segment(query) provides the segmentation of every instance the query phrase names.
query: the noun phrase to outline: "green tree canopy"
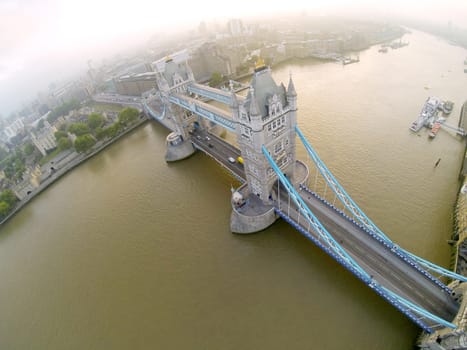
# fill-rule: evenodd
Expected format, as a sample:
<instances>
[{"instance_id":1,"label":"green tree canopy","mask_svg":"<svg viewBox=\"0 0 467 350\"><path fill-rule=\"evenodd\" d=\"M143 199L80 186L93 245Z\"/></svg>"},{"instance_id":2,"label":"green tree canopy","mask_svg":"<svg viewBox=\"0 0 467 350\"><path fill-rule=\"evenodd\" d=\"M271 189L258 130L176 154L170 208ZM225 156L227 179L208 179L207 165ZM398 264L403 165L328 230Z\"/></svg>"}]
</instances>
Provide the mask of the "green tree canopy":
<instances>
[{"instance_id":1,"label":"green tree canopy","mask_svg":"<svg viewBox=\"0 0 467 350\"><path fill-rule=\"evenodd\" d=\"M11 208L11 207L8 203L4 201L0 201L0 218L2 218L6 217L9 212L10 212Z\"/></svg>"},{"instance_id":2,"label":"green tree canopy","mask_svg":"<svg viewBox=\"0 0 467 350\"><path fill-rule=\"evenodd\" d=\"M3 191L0 194L0 202L5 202L9 205L12 206L17 200L16 196L12 190L8 189Z\"/></svg>"},{"instance_id":3,"label":"green tree canopy","mask_svg":"<svg viewBox=\"0 0 467 350\"><path fill-rule=\"evenodd\" d=\"M8 153L7 151L2 148L0 148L0 160L3 160L7 158L9 154Z\"/></svg>"},{"instance_id":4,"label":"green tree canopy","mask_svg":"<svg viewBox=\"0 0 467 350\"><path fill-rule=\"evenodd\" d=\"M15 156L16 160L22 160L23 158L23 154L24 156L23 152L20 147L17 147L15 150Z\"/></svg>"},{"instance_id":5,"label":"green tree canopy","mask_svg":"<svg viewBox=\"0 0 467 350\"><path fill-rule=\"evenodd\" d=\"M86 134L87 134L91 131L90 130L87 124L83 123L73 123L75 124L71 124L68 129L69 132L75 134L76 136L80 136Z\"/></svg>"},{"instance_id":6,"label":"green tree canopy","mask_svg":"<svg viewBox=\"0 0 467 350\"><path fill-rule=\"evenodd\" d=\"M47 120L51 123L55 122L60 116L63 116L67 114L72 110L79 108L80 104L79 101L75 100L71 100L63 104L52 110L50 114L48 115Z\"/></svg>"},{"instance_id":7,"label":"green tree canopy","mask_svg":"<svg viewBox=\"0 0 467 350\"><path fill-rule=\"evenodd\" d=\"M58 146L60 150L64 150L69 149L72 145L72 144L71 140L67 137L61 137L58 141Z\"/></svg>"},{"instance_id":8,"label":"green tree canopy","mask_svg":"<svg viewBox=\"0 0 467 350\"><path fill-rule=\"evenodd\" d=\"M56 141L59 141L60 139L68 136L67 132L60 130L59 130L54 133L54 134Z\"/></svg>"},{"instance_id":9,"label":"green tree canopy","mask_svg":"<svg viewBox=\"0 0 467 350\"><path fill-rule=\"evenodd\" d=\"M85 135L78 136L74 142L74 146L77 152L82 153L83 153L89 150L96 142L94 138L93 138L91 134L83 134Z\"/></svg>"},{"instance_id":10,"label":"green tree canopy","mask_svg":"<svg viewBox=\"0 0 467 350\"><path fill-rule=\"evenodd\" d=\"M24 160L24 156L22 151L19 147L15 149L15 154L6 159L4 164L5 164L4 170L5 176L9 179L20 179L22 176L25 170Z\"/></svg>"},{"instance_id":11,"label":"green tree canopy","mask_svg":"<svg viewBox=\"0 0 467 350\"><path fill-rule=\"evenodd\" d=\"M125 126L126 126L132 123L137 119L139 115L139 111L135 108L127 107L122 110L119 114L118 121Z\"/></svg>"},{"instance_id":12,"label":"green tree canopy","mask_svg":"<svg viewBox=\"0 0 467 350\"><path fill-rule=\"evenodd\" d=\"M24 146L24 150L23 150L25 155L27 156L31 155L34 151L35 150L35 146L30 142L29 142Z\"/></svg>"},{"instance_id":13,"label":"green tree canopy","mask_svg":"<svg viewBox=\"0 0 467 350\"><path fill-rule=\"evenodd\" d=\"M122 124L121 124L117 122L117 123L112 124L112 125L105 129L104 130L107 134L105 135L112 138L115 137L122 129Z\"/></svg>"},{"instance_id":14,"label":"green tree canopy","mask_svg":"<svg viewBox=\"0 0 467 350\"><path fill-rule=\"evenodd\" d=\"M99 127L102 126L105 120L105 118L101 115L97 113L91 113L87 118L87 125L88 125L90 129L94 130Z\"/></svg>"},{"instance_id":15,"label":"green tree canopy","mask_svg":"<svg viewBox=\"0 0 467 350\"><path fill-rule=\"evenodd\" d=\"M95 130L96 139L101 140L108 136L108 128L102 129L104 128L98 127Z\"/></svg>"},{"instance_id":16,"label":"green tree canopy","mask_svg":"<svg viewBox=\"0 0 467 350\"><path fill-rule=\"evenodd\" d=\"M223 81L224 80L222 75L221 73L216 71L212 73L209 83L209 86L214 87L216 87L220 85Z\"/></svg>"}]
</instances>

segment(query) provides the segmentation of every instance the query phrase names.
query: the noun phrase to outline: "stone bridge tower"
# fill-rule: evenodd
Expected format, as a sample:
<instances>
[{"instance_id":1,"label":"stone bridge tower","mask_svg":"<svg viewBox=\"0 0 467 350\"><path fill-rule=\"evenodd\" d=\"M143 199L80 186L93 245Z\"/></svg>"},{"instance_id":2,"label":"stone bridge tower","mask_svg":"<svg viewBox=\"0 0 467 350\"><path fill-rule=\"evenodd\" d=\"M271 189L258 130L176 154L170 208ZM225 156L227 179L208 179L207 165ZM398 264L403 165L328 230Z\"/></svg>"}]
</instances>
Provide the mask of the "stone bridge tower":
<instances>
[{"instance_id":1,"label":"stone bridge tower","mask_svg":"<svg viewBox=\"0 0 467 350\"><path fill-rule=\"evenodd\" d=\"M192 113L182 109L174 104L170 103L170 96L173 94L186 94L187 86L195 82L193 73L186 61L181 63L176 63L172 58L168 57L165 62L164 70L158 71L156 79L160 94L166 110L166 117L172 120L175 130L166 138L167 146L166 161L177 161L186 158L195 152L190 140L189 130L196 118Z\"/></svg>"},{"instance_id":2,"label":"stone bridge tower","mask_svg":"<svg viewBox=\"0 0 467 350\"><path fill-rule=\"evenodd\" d=\"M163 101L166 106L166 108L169 112L169 117L173 119L177 127L177 131L184 139L188 138L187 131L189 124L188 120L192 116L188 112L175 105L170 103L169 98L170 94L185 94L189 85L195 82L193 73L187 62L176 63L172 58L168 57L165 62L165 65L163 71L159 71L156 77L156 81Z\"/></svg>"},{"instance_id":3,"label":"stone bridge tower","mask_svg":"<svg viewBox=\"0 0 467 350\"><path fill-rule=\"evenodd\" d=\"M297 96L292 79L290 78L287 90L283 84L277 86L272 77L270 68L260 59L256 65L249 92L244 102L240 106L234 94L232 94L232 109L233 117L236 122L236 128L238 144L244 161L245 172L250 194L259 197L264 204L271 204L272 187L277 180L277 176L269 164L262 151L262 144L266 147L278 166L287 177L293 180L296 156L295 128L297 121Z\"/></svg>"}]
</instances>

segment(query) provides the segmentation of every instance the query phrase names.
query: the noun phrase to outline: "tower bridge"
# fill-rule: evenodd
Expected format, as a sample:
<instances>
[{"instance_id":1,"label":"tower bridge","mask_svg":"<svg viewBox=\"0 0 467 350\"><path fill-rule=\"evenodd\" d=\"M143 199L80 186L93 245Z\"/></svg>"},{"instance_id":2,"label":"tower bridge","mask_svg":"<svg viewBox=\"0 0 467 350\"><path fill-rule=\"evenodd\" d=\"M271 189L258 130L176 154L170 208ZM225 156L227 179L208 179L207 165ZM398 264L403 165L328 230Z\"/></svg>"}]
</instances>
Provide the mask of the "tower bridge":
<instances>
[{"instance_id":1,"label":"tower bridge","mask_svg":"<svg viewBox=\"0 0 467 350\"><path fill-rule=\"evenodd\" d=\"M167 137L167 161L180 160L190 156L197 150L204 152L233 174L242 184L232 195L231 231L237 233L248 233L257 232L267 228L281 217L429 334L435 333L444 338L465 336L466 297L464 301L466 278L414 255L396 244L371 221L352 199L322 161L301 132L297 124L297 94L291 77L287 87L275 84L269 68L262 63L257 65L246 97L197 84L187 64L176 64L168 58L164 70L158 73L159 93L143 103L145 112L173 132ZM232 145L216 135L219 127L226 129L236 135L238 147ZM296 158L296 139L300 140L309 155L311 166ZM229 107L230 112L203 102L198 97L208 98L220 102ZM325 185L324 193L318 193L317 179ZM455 282L447 285L437 277L444 276Z\"/></svg>"}]
</instances>

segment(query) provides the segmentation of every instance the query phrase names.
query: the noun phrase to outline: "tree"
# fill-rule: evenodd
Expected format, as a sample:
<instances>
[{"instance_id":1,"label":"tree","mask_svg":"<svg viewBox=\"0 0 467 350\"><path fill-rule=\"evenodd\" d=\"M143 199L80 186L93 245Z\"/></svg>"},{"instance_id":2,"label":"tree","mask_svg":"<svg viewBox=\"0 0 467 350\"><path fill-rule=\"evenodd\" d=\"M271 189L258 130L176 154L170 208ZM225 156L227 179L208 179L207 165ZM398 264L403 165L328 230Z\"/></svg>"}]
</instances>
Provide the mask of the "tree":
<instances>
[{"instance_id":1,"label":"tree","mask_svg":"<svg viewBox=\"0 0 467 350\"><path fill-rule=\"evenodd\" d=\"M216 71L212 73L209 83L209 86L214 87L215 87L221 84L223 81L224 80L222 75L221 73Z\"/></svg>"},{"instance_id":2,"label":"tree","mask_svg":"<svg viewBox=\"0 0 467 350\"><path fill-rule=\"evenodd\" d=\"M8 203L4 201L0 201L0 218L2 218L6 217L9 212L10 212L11 208L11 207Z\"/></svg>"},{"instance_id":3,"label":"tree","mask_svg":"<svg viewBox=\"0 0 467 350\"><path fill-rule=\"evenodd\" d=\"M58 141L58 146L60 150L64 150L69 149L72 145L72 144L71 140L67 137L61 137Z\"/></svg>"},{"instance_id":4,"label":"tree","mask_svg":"<svg viewBox=\"0 0 467 350\"><path fill-rule=\"evenodd\" d=\"M15 175L16 179L20 179L21 178L23 174L26 170L25 164L21 161L17 161L19 162L15 162Z\"/></svg>"},{"instance_id":5,"label":"tree","mask_svg":"<svg viewBox=\"0 0 467 350\"><path fill-rule=\"evenodd\" d=\"M98 127L95 130L96 139L101 140L108 136L108 128L102 129L104 128Z\"/></svg>"},{"instance_id":6,"label":"tree","mask_svg":"<svg viewBox=\"0 0 467 350\"><path fill-rule=\"evenodd\" d=\"M103 130L107 132L107 136L112 138L116 136L121 130L123 125L118 122L116 122L109 127Z\"/></svg>"},{"instance_id":7,"label":"tree","mask_svg":"<svg viewBox=\"0 0 467 350\"><path fill-rule=\"evenodd\" d=\"M97 113L91 113L87 118L87 125L88 125L90 129L94 130L99 127L102 126L105 120L103 116Z\"/></svg>"},{"instance_id":8,"label":"tree","mask_svg":"<svg viewBox=\"0 0 467 350\"><path fill-rule=\"evenodd\" d=\"M68 135L65 131L59 130L54 133L55 138L57 142L62 138L66 138Z\"/></svg>"},{"instance_id":9,"label":"tree","mask_svg":"<svg viewBox=\"0 0 467 350\"><path fill-rule=\"evenodd\" d=\"M75 124L71 124L68 129L69 132L74 134L77 136L81 136L90 132L90 130L87 124L83 123L73 123Z\"/></svg>"},{"instance_id":10,"label":"tree","mask_svg":"<svg viewBox=\"0 0 467 350\"><path fill-rule=\"evenodd\" d=\"M23 150L22 152L21 148L17 147L15 150L15 160L22 160L23 158Z\"/></svg>"},{"instance_id":11,"label":"tree","mask_svg":"<svg viewBox=\"0 0 467 350\"><path fill-rule=\"evenodd\" d=\"M83 134L85 135L78 136L74 142L74 146L77 152L82 153L83 153L89 150L96 142L94 138L93 138L91 134Z\"/></svg>"},{"instance_id":12,"label":"tree","mask_svg":"<svg viewBox=\"0 0 467 350\"><path fill-rule=\"evenodd\" d=\"M72 110L79 108L80 104L78 100L71 100L57 107L48 115L47 120L51 123L55 122L60 116L63 116L67 114Z\"/></svg>"},{"instance_id":13,"label":"tree","mask_svg":"<svg viewBox=\"0 0 467 350\"><path fill-rule=\"evenodd\" d=\"M4 202L11 206L17 201L17 198L13 191L9 189L7 189L0 193L0 202Z\"/></svg>"},{"instance_id":14,"label":"tree","mask_svg":"<svg viewBox=\"0 0 467 350\"><path fill-rule=\"evenodd\" d=\"M7 158L9 154L8 153L5 149L1 148L0 149L0 160L3 160Z\"/></svg>"},{"instance_id":15,"label":"tree","mask_svg":"<svg viewBox=\"0 0 467 350\"><path fill-rule=\"evenodd\" d=\"M135 108L127 107L122 110L119 114L118 120L120 124L126 126L132 123L137 119L139 115L139 111Z\"/></svg>"},{"instance_id":16,"label":"tree","mask_svg":"<svg viewBox=\"0 0 467 350\"><path fill-rule=\"evenodd\" d=\"M35 148L33 144L29 142L24 146L24 150L23 150L25 155L28 156L32 154L34 152Z\"/></svg>"},{"instance_id":17,"label":"tree","mask_svg":"<svg viewBox=\"0 0 467 350\"><path fill-rule=\"evenodd\" d=\"M15 173L14 167L13 163L8 163L4 169L4 171L6 178L11 179L14 177Z\"/></svg>"}]
</instances>

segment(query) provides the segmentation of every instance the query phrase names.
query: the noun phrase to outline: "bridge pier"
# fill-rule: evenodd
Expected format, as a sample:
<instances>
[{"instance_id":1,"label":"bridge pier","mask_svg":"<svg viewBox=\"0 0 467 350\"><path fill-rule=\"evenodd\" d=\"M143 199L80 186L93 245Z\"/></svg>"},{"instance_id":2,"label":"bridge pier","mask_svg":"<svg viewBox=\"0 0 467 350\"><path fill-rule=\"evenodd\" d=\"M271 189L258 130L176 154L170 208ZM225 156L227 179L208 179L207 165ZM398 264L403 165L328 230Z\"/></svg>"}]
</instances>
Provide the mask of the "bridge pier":
<instances>
[{"instance_id":1,"label":"bridge pier","mask_svg":"<svg viewBox=\"0 0 467 350\"><path fill-rule=\"evenodd\" d=\"M268 201L264 202L259 196L251 193L247 184L244 184L232 194L232 211L230 221L230 228L232 233L247 234L261 231L269 227L279 218L274 209L274 205L277 201L277 194L272 192ZM294 186L297 188L307 182L309 175L309 169L303 162L296 160L294 168L294 177L291 179Z\"/></svg>"},{"instance_id":2,"label":"bridge pier","mask_svg":"<svg viewBox=\"0 0 467 350\"><path fill-rule=\"evenodd\" d=\"M278 218L274 210L274 206L265 204L263 202L259 197L249 192L247 184L244 184L232 194L232 209L230 221L230 228L231 232L241 234L248 234L261 231L272 225Z\"/></svg>"},{"instance_id":3,"label":"bridge pier","mask_svg":"<svg viewBox=\"0 0 467 350\"><path fill-rule=\"evenodd\" d=\"M185 159L193 155L196 151L192 144L190 139L184 139L183 136L176 132L172 132L167 136L166 141L167 149L165 159L168 162L173 162Z\"/></svg>"}]
</instances>

